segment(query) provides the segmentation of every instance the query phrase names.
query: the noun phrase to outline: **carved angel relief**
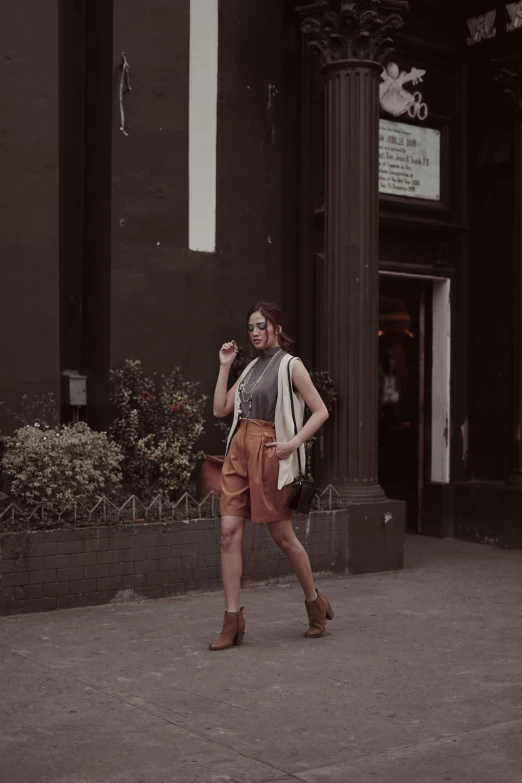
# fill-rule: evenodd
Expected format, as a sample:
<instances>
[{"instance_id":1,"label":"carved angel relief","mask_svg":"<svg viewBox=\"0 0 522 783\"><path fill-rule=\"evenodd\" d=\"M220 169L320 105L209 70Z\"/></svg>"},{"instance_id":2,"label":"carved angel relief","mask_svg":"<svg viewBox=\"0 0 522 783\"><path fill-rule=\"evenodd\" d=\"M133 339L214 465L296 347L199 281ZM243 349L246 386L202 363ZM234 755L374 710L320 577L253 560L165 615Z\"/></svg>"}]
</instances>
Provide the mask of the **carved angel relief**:
<instances>
[{"instance_id":1,"label":"carved angel relief","mask_svg":"<svg viewBox=\"0 0 522 783\"><path fill-rule=\"evenodd\" d=\"M467 40L468 46L476 44L488 39L494 38L496 34L495 19L496 21L496 9L474 18L466 19L470 34Z\"/></svg>"},{"instance_id":2,"label":"carved angel relief","mask_svg":"<svg viewBox=\"0 0 522 783\"><path fill-rule=\"evenodd\" d=\"M509 32L518 29L522 28L522 1L518 2L514 2L506 4L506 8L509 18L509 22L507 23L506 30Z\"/></svg>"},{"instance_id":3,"label":"carved angel relief","mask_svg":"<svg viewBox=\"0 0 522 783\"><path fill-rule=\"evenodd\" d=\"M426 71L414 68L409 72L399 70L399 66L391 61L381 73L380 96L380 102L382 109L396 118L406 113L412 118L417 118L422 121L428 117L428 105L423 102L421 92L412 93L404 89L404 85L410 81L414 86L422 81Z\"/></svg>"}]
</instances>

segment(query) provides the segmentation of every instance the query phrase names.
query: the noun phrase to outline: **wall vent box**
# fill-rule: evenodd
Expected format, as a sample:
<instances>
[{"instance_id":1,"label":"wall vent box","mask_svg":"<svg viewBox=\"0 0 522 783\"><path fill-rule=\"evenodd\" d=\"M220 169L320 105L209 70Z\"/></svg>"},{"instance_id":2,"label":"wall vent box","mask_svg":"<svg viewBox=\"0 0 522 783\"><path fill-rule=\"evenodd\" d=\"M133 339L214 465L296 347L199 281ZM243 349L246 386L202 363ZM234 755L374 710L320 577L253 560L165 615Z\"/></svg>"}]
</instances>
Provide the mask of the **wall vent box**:
<instances>
[{"instance_id":1,"label":"wall vent box","mask_svg":"<svg viewBox=\"0 0 522 783\"><path fill-rule=\"evenodd\" d=\"M67 370L63 372L64 396L64 403L74 407L83 407L87 405L87 376L81 375L75 371Z\"/></svg>"}]
</instances>

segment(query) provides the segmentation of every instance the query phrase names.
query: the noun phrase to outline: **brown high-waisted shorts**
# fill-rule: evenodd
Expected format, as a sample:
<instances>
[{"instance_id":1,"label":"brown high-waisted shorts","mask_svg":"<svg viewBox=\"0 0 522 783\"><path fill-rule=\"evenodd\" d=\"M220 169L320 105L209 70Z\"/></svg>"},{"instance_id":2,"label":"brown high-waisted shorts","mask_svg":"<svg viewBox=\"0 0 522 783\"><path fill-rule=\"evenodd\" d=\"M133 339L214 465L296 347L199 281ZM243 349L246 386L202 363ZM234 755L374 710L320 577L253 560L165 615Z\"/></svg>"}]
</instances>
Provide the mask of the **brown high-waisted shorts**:
<instances>
[{"instance_id":1,"label":"brown high-waisted shorts","mask_svg":"<svg viewBox=\"0 0 522 783\"><path fill-rule=\"evenodd\" d=\"M276 441L274 423L251 419L240 419L239 427L232 439L222 470L220 512L222 516L227 515L247 518L256 523L266 523L291 519L291 511L286 507L292 488L291 483L278 491L279 460L274 448L267 448L266 444Z\"/></svg>"}]
</instances>

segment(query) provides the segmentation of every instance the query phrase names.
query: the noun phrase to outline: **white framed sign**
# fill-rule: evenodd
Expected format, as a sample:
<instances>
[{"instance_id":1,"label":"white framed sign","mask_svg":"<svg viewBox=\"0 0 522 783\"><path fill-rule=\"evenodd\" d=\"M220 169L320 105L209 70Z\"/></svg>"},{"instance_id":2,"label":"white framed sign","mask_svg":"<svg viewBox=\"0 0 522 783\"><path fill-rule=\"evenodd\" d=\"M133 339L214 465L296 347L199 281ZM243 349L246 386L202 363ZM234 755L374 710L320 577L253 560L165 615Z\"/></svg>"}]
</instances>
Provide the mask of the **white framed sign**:
<instances>
[{"instance_id":1,"label":"white framed sign","mask_svg":"<svg viewBox=\"0 0 522 783\"><path fill-rule=\"evenodd\" d=\"M441 198L441 130L417 126L386 119L380 119L379 146L380 159L379 172L379 190L382 194L440 202Z\"/></svg>"}]
</instances>

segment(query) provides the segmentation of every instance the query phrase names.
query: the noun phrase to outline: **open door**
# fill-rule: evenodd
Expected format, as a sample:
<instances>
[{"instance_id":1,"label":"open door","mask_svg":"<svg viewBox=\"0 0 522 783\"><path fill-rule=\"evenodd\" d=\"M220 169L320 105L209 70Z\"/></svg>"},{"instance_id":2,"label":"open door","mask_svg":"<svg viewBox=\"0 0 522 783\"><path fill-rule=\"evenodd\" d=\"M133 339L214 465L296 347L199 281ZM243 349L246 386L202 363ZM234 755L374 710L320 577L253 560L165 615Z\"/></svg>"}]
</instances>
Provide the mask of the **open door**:
<instances>
[{"instance_id":1,"label":"open door","mask_svg":"<svg viewBox=\"0 0 522 783\"><path fill-rule=\"evenodd\" d=\"M425 477L428 473L426 442L429 438L427 427L426 408L429 403L431 357L427 326L430 322L431 282L416 278L380 275L379 349L379 481L388 497L406 501L406 528L411 532L421 530L422 493Z\"/></svg>"}]
</instances>

